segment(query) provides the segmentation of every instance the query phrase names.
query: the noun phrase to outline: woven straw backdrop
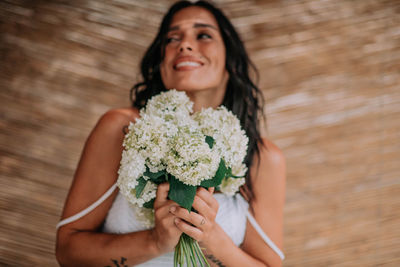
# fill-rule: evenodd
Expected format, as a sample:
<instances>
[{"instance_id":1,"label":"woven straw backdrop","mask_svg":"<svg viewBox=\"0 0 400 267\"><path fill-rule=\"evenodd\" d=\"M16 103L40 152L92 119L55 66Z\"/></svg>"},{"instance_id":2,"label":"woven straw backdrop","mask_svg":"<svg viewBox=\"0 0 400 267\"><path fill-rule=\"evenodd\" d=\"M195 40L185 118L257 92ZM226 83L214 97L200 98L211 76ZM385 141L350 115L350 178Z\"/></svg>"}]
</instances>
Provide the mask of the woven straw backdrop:
<instances>
[{"instance_id":1,"label":"woven straw backdrop","mask_svg":"<svg viewBox=\"0 0 400 267\"><path fill-rule=\"evenodd\" d=\"M400 266L400 5L400 1L368 0L314 0L284 1L272 0L216 1L235 25L260 73L259 85L268 101L265 109L268 119L267 136L282 149L287 159L287 187L284 229L285 266ZM139 0L35 1L9 0L0 2L0 115L0 171L0 266L57 266L54 254L55 230L84 142L99 117L109 109L129 105L129 89L138 79L138 65L142 55L154 37L162 16L173 1L143 1Z\"/></svg>"}]
</instances>

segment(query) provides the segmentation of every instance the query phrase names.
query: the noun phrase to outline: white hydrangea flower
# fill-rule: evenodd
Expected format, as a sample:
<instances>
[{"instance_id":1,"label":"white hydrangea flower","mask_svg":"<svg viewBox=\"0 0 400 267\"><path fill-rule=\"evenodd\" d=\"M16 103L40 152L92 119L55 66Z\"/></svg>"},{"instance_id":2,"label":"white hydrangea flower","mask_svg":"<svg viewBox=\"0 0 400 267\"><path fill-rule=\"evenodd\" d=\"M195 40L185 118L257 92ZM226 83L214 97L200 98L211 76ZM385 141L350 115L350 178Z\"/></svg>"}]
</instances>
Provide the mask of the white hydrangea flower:
<instances>
[{"instance_id":1,"label":"white hydrangea flower","mask_svg":"<svg viewBox=\"0 0 400 267\"><path fill-rule=\"evenodd\" d=\"M197 129L193 125L193 128L187 127L181 127L177 136L173 139L171 149L167 156L167 172L171 174L184 183L188 185L196 186L200 185L201 181L213 178L218 168L219 164L220 158L216 150L210 149L208 144L205 141L205 136Z\"/></svg>"},{"instance_id":2,"label":"white hydrangea flower","mask_svg":"<svg viewBox=\"0 0 400 267\"><path fill-rule=\"evenodd\" d=\"M170 150L168 143L169 139L176 135L177 130L177 126L171 123L165 122L162 118L145 114L142 118L138 119L134 127L132 127L130 132L131 134L128 145L132 149L138 151L146 160L146 164L149 168L151 172L157 172L165 169L165 165L164 158L166 157L166 153Z\"/></svg>"},{"instance_id":3,"label":"white hydrangea flower","mask_svg":"<svg viewBox=\"0 0 400 267\"><path fill-rule=\"evenodd\" d=\"M143 204L155 198L156 196L157 189L157 185L154 183L150 181L147 181L145 188L144 188L142 193L140 199L137 200L137 203L139 207L143 207Z\"/></svg>"},{"instance_id":4,"label":"white hydrangea flower","mask_svg":"<svg viewBox=\"0 0 400 267\"><path fill-rule=\"evenodd\" d=\"M240 186L241 186L245 184L245 178L226 178L225 180L224 178L220 186L220 191L226 195L231 196L232 196L238 191L239 191Z\"/></svg>"},{"instance_id":5,"label":"white hydrangea flower","mask_svg":"<svg viewBox=\"0 0 400 267\"><path fill-rule=\"evenodd\" d=\"M121 192L127 199L131 204L135 204L139 207L143 207L143 204L155 198L156 197L157 185L152 182L148 181L144 189L143 190L142 194L138 199L136 196L136 189L132 189L131 191L127 192Z\"/></svg>"},{"instance_id":6,"label":"white hydrangea flower","mask_svg":"<svg viewBox=\"0 0 400 267\"><path fill-rule=\"evenodd\" d=\"M141 155L136 153L136 151L132 150L124 150L122 153L122 158L120 162L120 167L118 171L119 176L117 182L117 184L121 191L125 195L129 195L130 191L134 189L138 185L138 180L143 174L146 171L145 160Z\"/></svg>"},{"instance_id":7,"label":"white hydrangea flower","mask_svg":"<svg viewBox=\"0 0 400 267\"><path fill-rule=\"evenodd\" d=\"M238 177L244 177L246 174L247 170L248 170L246 165L242 163L240 164L239 164L232 166L231 171L232 171L232 175Z\"/></svg>"},{"instance_id":8,"label":"white hydrangea flower","mask_svg":"<svg viewBox=\"0 0 400 267\"><path fill-rule=\"evenodd\" d=\"M216 109L208 108L192 115L199 124L203 133L203 134L211 136L214 138L216 148L224 160L228 167L232 167L243 162L247 154L248 138L245 133L241 128L240 122L234 114L223 106Z\"/></svg>"},{"instance_id":9,"label":"white hydrangea flower","mask_svg":"<svg viewBox=\"0 0 400 267\"><path fill-rule=\"evenodd\" d=\"M128 199L130 203L135 204L141 207L147 202L156 197L157 186L149 180L144 188L140 198L136 198L136 189L135 189L138 184L138 179L144 175L142 174L146 171L145 160L141 155L136 153L136 151L132 150L124 150L122 154L121 165L119 171L118 170L119 176L117 182L118 187L119 187L122 194Z\"/></svg>"},{"instance_id":10,"label":"white hydrangea flower","mask_svg":"<svg viewBox=\"0 0 400 267\"><path fill-rule=\"evenodd\" d=\"M148 229L153 228L155 224L154 213L154 211L155 210L142 207L136 206L138 205L131 204L130 206L134 213L136 218L142 225Z\"/></svg>"},{"instance_id":11,"label":"white hydrangea flower","mask_svg":"<svg viewBox=\"0 0 400 267\"><path fill-rule=\"evenodd\" d=\"M178 91L174 89L169 90L161 93L151 98L147 103L145 108L140 111L141 116L144 114L148 114L152 116L157 116L161 118L166 121L172 121L179 122L179 120L184 119L189 116L193 111L193 104L188 97L184 91Z\"/></svg>"}]
</instances>

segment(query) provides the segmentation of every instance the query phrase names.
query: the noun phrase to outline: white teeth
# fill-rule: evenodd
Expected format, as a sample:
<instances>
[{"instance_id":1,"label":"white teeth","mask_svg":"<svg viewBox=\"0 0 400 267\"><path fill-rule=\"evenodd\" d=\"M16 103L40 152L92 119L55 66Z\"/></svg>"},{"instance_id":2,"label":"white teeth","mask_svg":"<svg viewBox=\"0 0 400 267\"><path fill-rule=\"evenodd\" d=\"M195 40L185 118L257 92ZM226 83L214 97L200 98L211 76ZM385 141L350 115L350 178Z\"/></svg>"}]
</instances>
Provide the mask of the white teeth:
<instances>
[{"instance_id":1,"label":"white teeth","mask_svg":"<svg viewBox=\"0 0 400 267\"><path fill-rule=\"evenodd\" d=\"M176 69L177 68L185 66L200 66L200 63L191 61L183 61L185 62L181 62L176 65Z\"/></svg>"}]
</instances>

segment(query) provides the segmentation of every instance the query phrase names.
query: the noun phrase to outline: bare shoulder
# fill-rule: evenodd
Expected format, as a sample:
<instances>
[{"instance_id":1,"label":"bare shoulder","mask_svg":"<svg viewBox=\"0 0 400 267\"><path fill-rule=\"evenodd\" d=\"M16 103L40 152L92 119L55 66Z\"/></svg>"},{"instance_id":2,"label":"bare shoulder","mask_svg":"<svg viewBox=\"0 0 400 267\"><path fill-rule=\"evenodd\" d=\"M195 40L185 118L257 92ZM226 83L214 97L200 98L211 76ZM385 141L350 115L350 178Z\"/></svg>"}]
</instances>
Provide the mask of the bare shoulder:
<instances>
[{"instance_id":1,"label":"bare shoulder","mask_svg":"<svg viewBox=\"0 0 400 267\"><path fill-rule=\"evenodd\" d=\"M112 109L103 114L99 120L96 126L97 127L105 128L111 130L115 130L115 128L122 129L120 128L126 125L127 125L131 122L135 122L135 121L139 116L139 111L135 108L120 108L116 109Z\"/></svg>"},{"instance_id":2,"label":"bare shoulder","mask_svg":"<svg viewBox=\"0 0 400 267\"><path fill-rule=\"evenodd\" d=\"M263 144L260 145L260 153L255 155L255 157L251 171L252 181L255 187L258 185L262 185L266 183L272 182L276 182L284 184L285 180L286 164L286 160L284 155L280 148L272 142L266 138L262 138Z\"/></svg>"},{"instance_id":3,"label":"bare shoulder","mask_svg":"<svg viewBox=\"0 0 400 267\"><path fill-rule=\"evenodd\" d=\"M91 133L87 141L89 141L94 138L98 137L113 138L122 139L124 135L125 127L129 126L130 122L134 122L138 118L139 114L138 110L134 108L120 108L116 109L112 109L104 113L100 118Z\"/></svg>"},{"instance_id":4,"label":"bare shoulder","mask_svg":"<svg viewBox=\"0 0 400 267\"><path fill-rule=\"evenodd\" d=\"M260 151L263 159L275 164L284 164L285 162L285 158L283 153L279 147L266 138L262 138L263 144Z\"/></svg>"},{"instance_id":5,"label":"bare shoulder","mask_svg":"<svg viewBox=\"0 0 400 267\"><path fill-rule=\"evenodd\" d=\"M106 160L112 160L105 158L110 157L118 161L122 151L122 144L126 131L126 127L128 127L131 122L135 122L139 115L138 109L133 108L121 108L117 109L112 109L103 114L100 118L87 139L82 157L86 162L88 157L98 160L101 156Z\"/></svg>"},{"instance_id":6,"label":"bare shoulder","mask_svg":"<svg viewBox=\"0 0 400 267\"><path fill-rule=\"evenodd\" d=\"M130 120L138 118L139 114L139 110L137 108L131 107L127 107L125 108L120 108L112 109L106 112L103 116L104 117L105 117L124 118Z\"/></svg>"}]
</instances>

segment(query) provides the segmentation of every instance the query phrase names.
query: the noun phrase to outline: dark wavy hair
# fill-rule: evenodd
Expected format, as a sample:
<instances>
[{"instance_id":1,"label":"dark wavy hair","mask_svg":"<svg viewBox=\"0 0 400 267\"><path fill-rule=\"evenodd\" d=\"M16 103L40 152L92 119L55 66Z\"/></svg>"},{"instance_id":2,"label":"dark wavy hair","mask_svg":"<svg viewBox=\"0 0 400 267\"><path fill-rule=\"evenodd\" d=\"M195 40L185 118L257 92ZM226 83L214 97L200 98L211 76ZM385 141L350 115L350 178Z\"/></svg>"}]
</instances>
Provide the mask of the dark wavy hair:
<instances>
[{"instance_id":1,"label":"dark wavy hair","mask_svg":"<svg viewBox=\"0 0 400 267\"><path fill-rule=\"evenodd\" d=\"M250 167L252 163L255 153L259 154L260 148L263 144L260 133L259 118L265 119L262 110L264 103L263 95L260 90L253 82L249 76L249 68L251 67L258 78L258 72L256 68L249 58L242 41L233 26L221 10L209 3L204 1L198 1L194 3L187 1L180 1L171 6L163 19L157 35L145 54L141 62L141 73L143 77L143 81L135 84L131 90L130 95L133 106L139 109L145 106L148 100L153 96L158 94L166 89L162 81L160 70L160 64L163 60L166 43L166 38L170 24L175 14L179 11L185 8L194 6L203 8L212 13L218 24L226 49L226 68L229 74L226 93L222 104L234 113L240 119L241 125L249 138L248 152L245 161L246 165ZM244 188L247 196L251 199L254 195L250 178L250 172L247 173L246 180L246 187Z\"/></svg>"}]
</instances>

